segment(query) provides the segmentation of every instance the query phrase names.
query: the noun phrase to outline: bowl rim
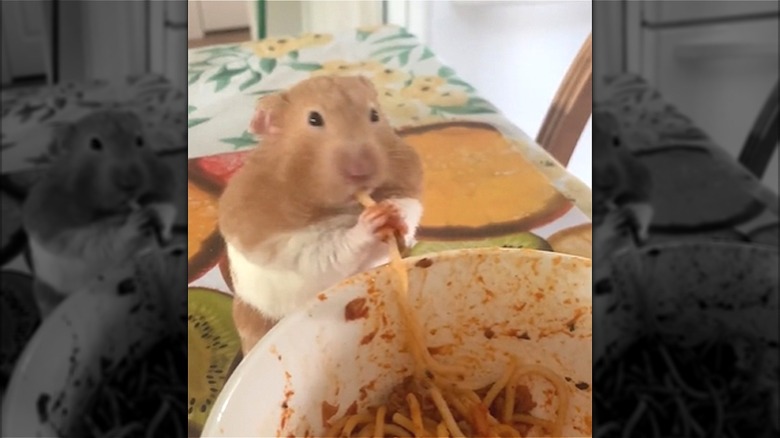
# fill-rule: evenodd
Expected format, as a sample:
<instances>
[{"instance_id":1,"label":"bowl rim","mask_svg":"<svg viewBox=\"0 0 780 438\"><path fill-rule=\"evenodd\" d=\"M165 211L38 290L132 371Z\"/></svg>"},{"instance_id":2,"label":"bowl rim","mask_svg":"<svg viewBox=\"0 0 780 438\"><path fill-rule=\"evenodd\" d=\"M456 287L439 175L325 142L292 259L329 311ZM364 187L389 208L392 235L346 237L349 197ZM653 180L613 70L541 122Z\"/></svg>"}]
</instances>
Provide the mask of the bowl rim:
<instances>
[{"instance_id":1,"label":"bowl rim","mask_svg":"<svg viewBox=\"0 0 780 438\"><path fill-rule=\"evenodd\" d=\"M774 245L758 242L749 242L725 240L692 240L667 241L652 243L640 248L640 252L645 253L651 250L676 249L680 249L696 247L714 247L740 249L752 249L762 251L769 253L776 253L780 252L780 247Z\"/></svg>"},{"instance_id":2,"label":"bowl rim","mask_svg":"<svg viewBox=\"0 0 780 438\"><path fill-rule=\"evenodd\" d=\"M203 426L201 436L205 437L218 435L220 424L219 419L233 396L233 392L239 387L239 383L252 357L258 355L284 334L293 329L298 320L308 314L312 308L328 306L332 300L312 300L305 306L286 316L273 327L244 357L223 386L212 406L209 416ZM486 255L492 255L509 254L515 257L534 259L550 259L559 258L568 259L581 263L592 272L592 259L585 257L569 254L529 248L511 248L492 247L488 248L467 248L450 250L404 258L403 262L407 268L411 268L422 259L430 259L434 261L449 260ZM349 277L322 292L326 297L334 291L341 289L351 282L359 282L367 280L381 271L391 269L387 263ZM593 298L592 287L590 297Z\"/></svg>"}]
</instances>

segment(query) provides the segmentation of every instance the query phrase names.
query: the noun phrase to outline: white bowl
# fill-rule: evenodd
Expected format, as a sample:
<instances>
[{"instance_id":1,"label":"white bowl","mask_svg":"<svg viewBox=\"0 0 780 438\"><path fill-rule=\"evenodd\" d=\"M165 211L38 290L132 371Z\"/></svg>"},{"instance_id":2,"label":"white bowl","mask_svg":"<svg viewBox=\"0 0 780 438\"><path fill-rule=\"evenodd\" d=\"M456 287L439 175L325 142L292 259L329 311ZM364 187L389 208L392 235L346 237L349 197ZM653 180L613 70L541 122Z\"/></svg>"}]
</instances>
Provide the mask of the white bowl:
<instances>
[{"instance_id":1,"label":"white bowl","mask_svg":"<svg viewBox=\"0 0 780 438\"><path fill-rule=\"evenodd\" d=\"M778 248L759 244L709 241L666 243L649 246L641 250L639 254L645 277L640 283L644 288L648 315L685 345L695 344L710 337L723 327L744 332L764 342L770 351L764 357L763 372L775 383L778 379L778 332L777 323L778 301ZM638 305L626 306L637 292L630 273L631 258L623 257L615 265L614 293L595 296L594 308L597 332L594 347L594 361L598 361L608 350L620 351L630 345L644 328Z\"/></svg>"},{"instance_id":2,"label":"white bowl","mask_svg":"<svg viewBox=\"0 0 780 438\"><path fill-rule=\"evenodd\" d=\"M485 384L498 378L506 365L506 356L511 355L526 363L542 363L561 375L571 378L572 399L564 432L566 436L589 436L591 413L591 261L584 258L534 250L477 249L453 251L405 260L410 272L410 298L424 327L429 347L453 344L453 348L436 356L445 363L452 363L452 357L465 357L470 351L475 358L463 363L474 370L474 378ZM308 307L286 317L251 351L234 372L219 396L204 427L203 437L313 436L324 433L322 402L339 407L335 417L341 416L355 400L359 409L381 402L393 386L400 382L411 363L410 355L402 351L403 333L391 285L393 273L385 266L349 279L323 293ZM368 317L347 321L345 313L346 304L361 298L366 300ZM434 263L428 267L414 266L425 257ZM578 381L589 384L586 390L573 389ZM572 332L569 325L574 318L576 322ZM520 339L526 333L531 340Z\"/></svg>"},{"instance_id":3,"label":"white bowl","mask_svg":"<svg viewBox=\"0 0 780 438\"><path fill-rule=\"evenodd\" d=\"M116 365L123 357L132 359L142 355L168 332L167 321L178 320L182 325L186 314L186 294L176 295L182 290L176 287L186 282L186 258L183 254L164 259L158 266L151 256L140 260L138 265L119 270L106 277L102 285L70 296L44 321L23 351L14 369L2 406L2 436L14 437L33 436L64 436L75 422L81 421L86 403L103 377L103 364ZM135 273L142 272L141 282L134 293L119 294L117 283ZM180 315L170 315L171 305L184 310Z\"/></svg>"}]
</instances>

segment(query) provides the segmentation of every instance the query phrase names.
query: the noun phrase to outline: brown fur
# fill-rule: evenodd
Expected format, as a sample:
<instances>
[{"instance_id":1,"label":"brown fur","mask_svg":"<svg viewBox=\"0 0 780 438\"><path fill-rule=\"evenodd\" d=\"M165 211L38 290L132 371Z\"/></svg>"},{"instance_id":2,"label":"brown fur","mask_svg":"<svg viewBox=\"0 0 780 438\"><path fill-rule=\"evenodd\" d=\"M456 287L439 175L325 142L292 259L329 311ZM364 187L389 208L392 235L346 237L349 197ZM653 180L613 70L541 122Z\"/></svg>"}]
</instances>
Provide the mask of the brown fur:
<instances>
[{"instance_id":1,"label":"brown fur","mask_svg":"<svg viewBox=\"0 0 780 438\"><path fill-rule=\"evenodd\" d=\"M272 236L302 228L339 212L350 211L357 215L361 208L353 198L359 188L348 184L337 173L337 156L359 144L368 144L380 165L368 185L377 200L393 197L420 197L422 185L422 165L416 152L399 137L387 122L377 100L376 91L368 80L358 77L317 77L302 82L289 90L263 98L257 110L261 119L266 114L271 126L266 126L262 146L252 153L247 162L232 178L220 199L219 227L223 235L234 240L234 244L243 252L255 247ZM324 129L318 130L308 125L309 111L319 111L325 122ZM371 123L369 116L372 107L379 112L380 122Z\"/></svg>"},{"instance_id":2,"label":"brown fur","mask_svg":"<svg viewBox=\"0 0 780 438\"><path fill-rule=\"evenodd\" d=\"M128 200L135 199L143 205L149 202L171 202L174 191L174 181L171 172L152 150L144 137L141 121L132 113L108 110L93 113L72 124L63 125L59 130L54 149L57 155L43 177L32 187L23 207L23 222L26 233L50 252L64 259L68 258L86 262L101 269L123 263L154 242L154 236L142 228L142 217L153 214L145 210L132 216ZM59 291L60 284L47 284L36 276L34 290L36 300L44 317L71 291ZM134 189L120 190L118 178L135 171L137 184ZM101 146L98 151L90 143L97 138Z\"/></svg>"},{"instance_id":3,"label":"brown fur","mask_svg":"<svg viewBox=\"0 0 780 438\"><path fill-rule=\"evenodd\" d=\"M171 201L174 191L174 182L171 172L149 147L148 140L141 148L136 145L137 136L144 136L140 120L130 113L115 111L104 111L91 114L73 124L62 127L57 140L59 153L44 177L32 188L24 207L24 222L27 232L35 234L41 241L52 241L64 230L87 226L113 215L125 215L129 212L127 202L131 195L141 197L143 201ZM135 193L122 193L113 182L114 174L133 165L141 174L141 183ZM102 144L102 150L90 149L91 138L99 138Z\"/></svg>"},{"instance_id":4,"label":"brown fur","mask_svg":"<svg viewBox=\"0 0 780 438\"><path fill-rule=\"evenodd\" d=\"M232 177L219 201L219 227L223 236L242 253L257 252L258 246L277 235L295 231L339 213L350 212L357 218L363 209L354 198L358 191L368 189L379 203L376 210L387 209L382 200L394 197L420 198L422 189L422 164L416 152L400 138L386 120L378 102L376 90L368 80L358 77L317 77L302 82L289 90L261 98L249 128L263 137L262 146L252 153L243 167ZM241 339L243 352L247 353L275 324L236 296L233 311L234 322ZM349 182L343 175L344 164L358 153L366 154L375 167L367 181L358 185ZM320 128L309 125L309 115L313 110L321 114L325 124ZM270 260L275 256L275 249L265 245L262 254ZM369 119L373 108L380 114L376 123Z\"/></svg>"},{"instance_id":5,"label":"brown fur","mask_svg":"<svg viewBox=\"0 0 780 438\"><path fill-rule=\"evenodd\" d=\"M252 327L252 330L238 330L243 355L246 356L255 344L273 328L278 321L267 318L236 295L234 295L233 302L233 315L234 323L237 328Z\"/></svg>"}]
</instances>

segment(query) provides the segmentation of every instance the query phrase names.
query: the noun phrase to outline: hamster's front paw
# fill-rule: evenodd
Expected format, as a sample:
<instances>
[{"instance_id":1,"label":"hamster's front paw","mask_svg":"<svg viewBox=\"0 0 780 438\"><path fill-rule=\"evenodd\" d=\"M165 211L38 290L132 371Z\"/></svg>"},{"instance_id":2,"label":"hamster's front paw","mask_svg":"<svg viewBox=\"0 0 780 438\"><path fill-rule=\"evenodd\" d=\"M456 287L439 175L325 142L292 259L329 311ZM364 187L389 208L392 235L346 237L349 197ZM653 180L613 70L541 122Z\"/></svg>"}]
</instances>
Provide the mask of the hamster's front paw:
<instances>
[{"instance_id":1,"label":"hamster's front paw","mask_svg":"<svg viewBox=\"0 0 780 438\"><path fill-rule=\"evenodd\" d=\"M377 240L385 240L391 237L396 231L403 235L407 233L407 226L403 219L400 209L389 201L383 201L365 209L361 214L358 221L358 227L360 227Z\"/></svg>"},{"instance_id":2,"label":"hamster's front paw","mask_svg":"<svg viewBox=\"0 0 780 438\"><path fill-rule=\"evenodd\" d=\"M158 220L153 209L146 208L141 208L130 213L120 232L122 241L131 249L135 251L139 251L151 248L155 241L155 229Z\"/></svg>"}]
</instances>

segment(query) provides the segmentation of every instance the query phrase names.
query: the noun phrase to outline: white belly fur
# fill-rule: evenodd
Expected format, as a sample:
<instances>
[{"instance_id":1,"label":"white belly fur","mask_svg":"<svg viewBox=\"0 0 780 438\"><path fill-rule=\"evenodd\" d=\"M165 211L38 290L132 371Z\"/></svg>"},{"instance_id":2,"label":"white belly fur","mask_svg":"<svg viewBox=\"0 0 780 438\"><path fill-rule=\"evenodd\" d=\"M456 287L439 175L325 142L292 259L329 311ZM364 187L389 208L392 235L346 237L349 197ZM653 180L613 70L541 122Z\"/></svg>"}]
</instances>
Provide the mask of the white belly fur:
<instances>
[{"instance_id":1,"label":"white belly fur","mask_svg":"<svg viewBox=\"0 0 780 438\"><path fill-rule=\"evenodd\" d=\"M302 307L315 298L317 294L350 276L382 265L388 262L388 248L386 244L378 244L368 249L355 266L337 266L336 270L329 275L310 275L319 271L315 266L286 266L276 263L255 263L227 240L226 247L234 290L243 300L270 318L280 319L291 312ZM285 243L285 247L282 251L295 253L303 246L321 244L314 238L319 234L337 227L351 226L349 218L341 217L279 239ZM401 211L409 229L406 236L407 245L413 245L414 236L422 214L422 205L417 199L399 199L394 201ZM352 224L356 220L351 218Z\"/></svg>"},{"instance_id":2,"label":"white belly fur","mask_svg":"<svg viewBox=\"0 0 780 438\"><path fill-rule=\"evenodd\" d=\"M42 281L64 295L69 295L84 289L104 274L108 267L89 261L81 260L77 258L55 254L45 248L38 242L30 236L29 242L31 257L36 278Z\"/></svg>"}]
</instances>

